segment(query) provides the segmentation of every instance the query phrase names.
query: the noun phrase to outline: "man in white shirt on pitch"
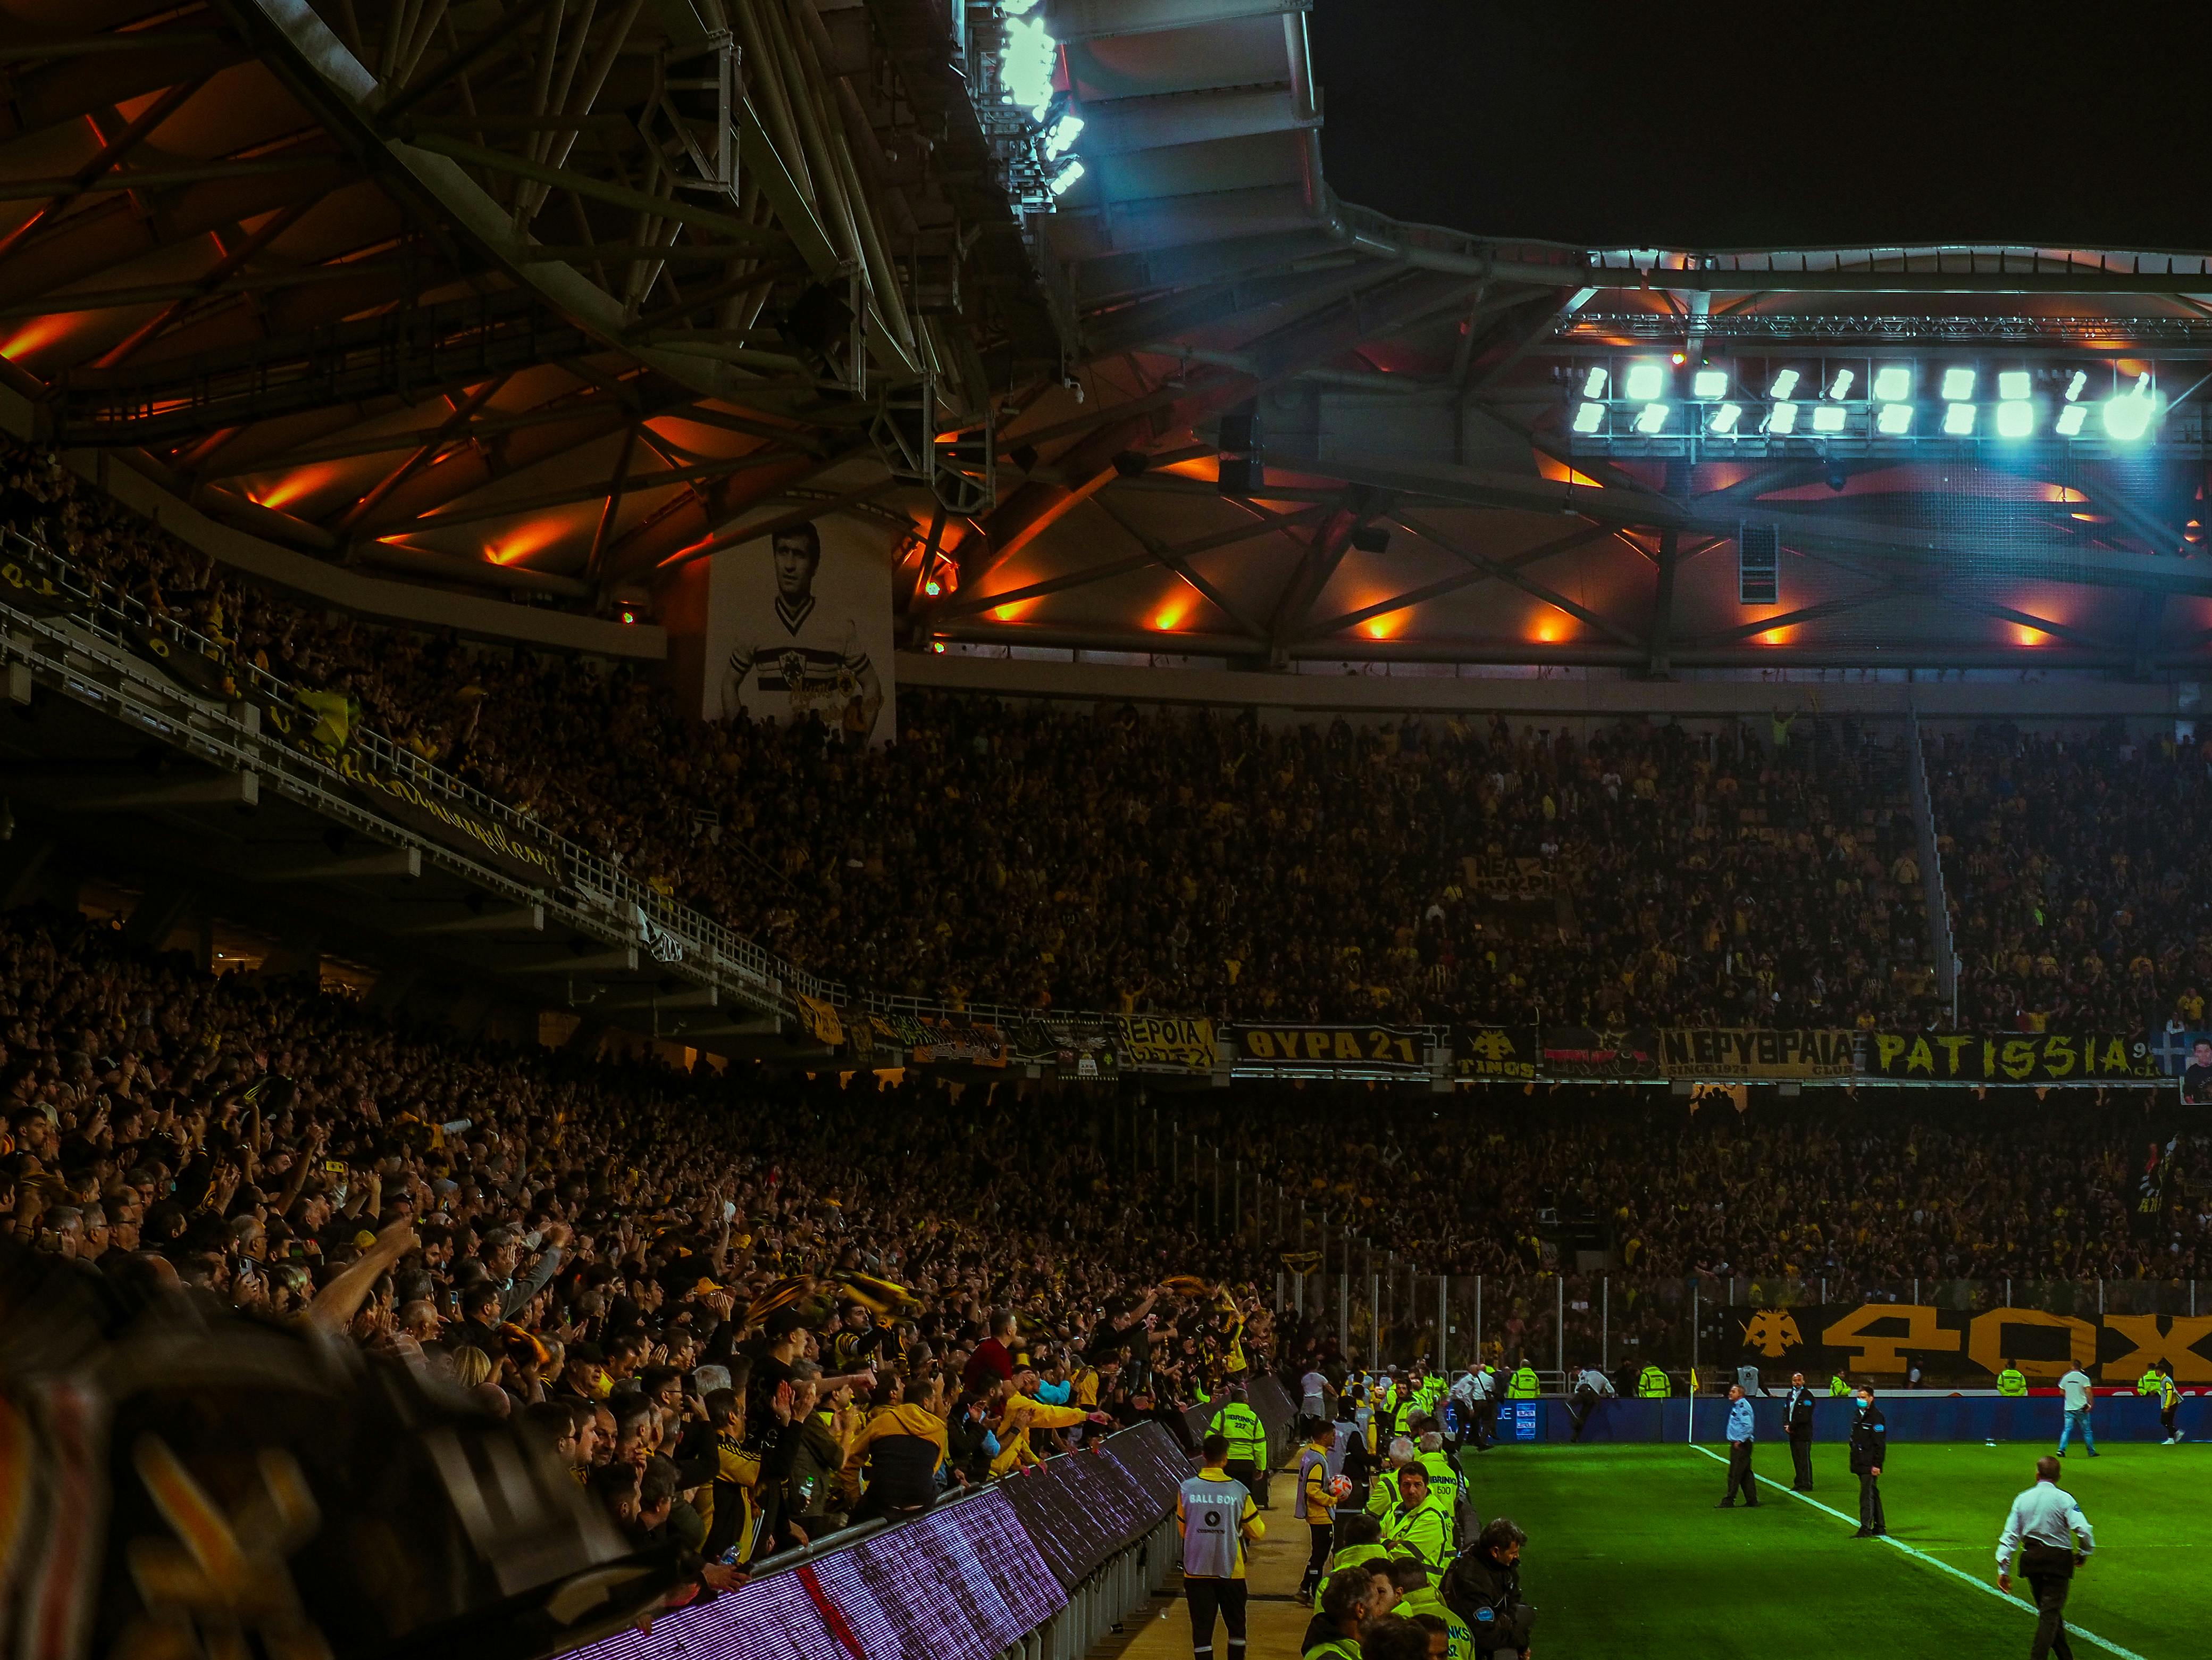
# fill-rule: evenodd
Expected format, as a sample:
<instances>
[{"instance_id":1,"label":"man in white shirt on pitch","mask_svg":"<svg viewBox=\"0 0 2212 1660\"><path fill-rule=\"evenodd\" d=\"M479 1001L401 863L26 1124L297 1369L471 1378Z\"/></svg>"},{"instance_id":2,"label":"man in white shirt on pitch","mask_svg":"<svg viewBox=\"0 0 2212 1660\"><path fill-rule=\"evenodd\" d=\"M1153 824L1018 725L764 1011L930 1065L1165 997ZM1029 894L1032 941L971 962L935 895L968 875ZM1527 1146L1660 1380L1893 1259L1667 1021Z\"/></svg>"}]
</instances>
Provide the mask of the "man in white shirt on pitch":
<instances>
[{"instance_id":1,"label":"man in white shirt on pitch","mask_svg":"<svg viewBox=\"0 0 2212 1660\"><path fill-rule=\"evenodd\" d=\"M2047 1456L2037 1461L2037 1484L2015 1497L1996 1548L1999 1590L2010 1592L2013 1558L2017 1549L2021 1573L2030 1584L2039 1618L2030 1659L2073 1660L2062 1616L2075 1570L2094 1551L2094 1532L2073 1496L2056 1484L2060 1468L2056 1457Z\"/></svg>"},{"instance_id":2,"label":"man in white shirt on pitch","mask_svg":"<svg viewBox=\"0 0 2212 1660\"><path fill-rule=\"evenodd\" d=\"M2100 1456L2094 1447L2090 1420L2094 1404L2094 1385L2089 1377L2076 1365L2058 1380L2063 1396L2064 1415L2057 1456L2063 1459L2071 1439L2078 1433L2090 1457Z\"/></svg>"}]
</instances>

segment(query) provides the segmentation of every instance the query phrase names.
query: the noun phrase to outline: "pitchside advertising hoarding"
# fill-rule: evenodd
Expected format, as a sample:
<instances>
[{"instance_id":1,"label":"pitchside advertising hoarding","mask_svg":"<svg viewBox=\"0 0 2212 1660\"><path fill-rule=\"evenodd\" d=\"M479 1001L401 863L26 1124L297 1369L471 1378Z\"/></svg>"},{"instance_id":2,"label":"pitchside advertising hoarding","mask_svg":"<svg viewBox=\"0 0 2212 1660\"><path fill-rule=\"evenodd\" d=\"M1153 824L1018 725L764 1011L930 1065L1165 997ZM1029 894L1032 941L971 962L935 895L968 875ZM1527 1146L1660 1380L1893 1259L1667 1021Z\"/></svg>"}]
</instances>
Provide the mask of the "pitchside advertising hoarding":
<instances>
[{"instance_id":1,"label":"pitchside advertising hoarding","mask_svg":"<svg viewBox=\"0 0 2212 1660\"><path fill-rule=\"evenodd\" d=\"M2161 1359L2172 1361L2177 1380L2184 1383L2212 1383L2212 1316L2067 1313L2002 1306L1975 1311L1910 1304L1873 1302L1786 1307L1729 1306L1722 1312L1723 1358L1732 1365L1756 1365L1766 1372L1802 1371L1809 1376L1902 1377L1911 1365L1948 1377L1987 1376L1989 1387L2008 1359L2033 1382L2052 1383L2076 1365L2100 1383L2131 1385Z\"/></svg>"}]
</instances>

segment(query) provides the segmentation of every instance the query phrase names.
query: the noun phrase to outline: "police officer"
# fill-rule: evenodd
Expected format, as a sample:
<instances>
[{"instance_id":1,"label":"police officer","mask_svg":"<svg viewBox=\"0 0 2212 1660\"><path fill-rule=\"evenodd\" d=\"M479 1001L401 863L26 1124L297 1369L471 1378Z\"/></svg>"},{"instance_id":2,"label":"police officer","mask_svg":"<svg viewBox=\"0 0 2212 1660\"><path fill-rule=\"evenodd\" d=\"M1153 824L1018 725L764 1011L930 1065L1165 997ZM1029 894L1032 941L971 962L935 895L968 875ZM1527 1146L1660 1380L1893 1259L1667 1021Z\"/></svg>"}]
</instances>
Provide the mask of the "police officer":
<instances>
[{"instance_id":1,"label":"police officer","mask_svg":"<svg viewBox=\"0 0 2212 1660\"><path fill-rule=\"evenodd\" d=\"M2074 1497L2056 1484L2061 1467L2057 1458L2046 1455L2036 1462L2037 1484L2015 1497L1996 1548L1997 1584L2001 1591L2010 1592L2012 1562L2017 1547L2021 1568L2033 1591L2039 1618L2030 1652L2034 1660L2053 1652L2062 1660L2073 1660L2064 1629L2063 1613L2075 1570L2094 1551L2094 1533Z\"/></svg>"},{"instance_id":2,"label":"police officer","mask_svg":"<svg viewBox=\"0 0 2212 1660\"><path fill-rule=\"evenodd\" d=\"M1811 1492L1813 1486L1810 1450L1813 1437L1814 1398L1802 1372L1796 1372L1784 1399L1783 1414L1793 1462L1793 1492Z\"/></svg>"},{"instance_id":3,"label":"police officer","mask_svg":"<svg viewBox=\"0 0 2212 1660\"><path fill-rule=\"evenodd\" d=\"M1510 1401L1532 1401L1539 1398L1541 1388L1535 1371L1524 1357L1518 1363L1507 1384L1505 1398Z\"/></svg>"},{"instance_id":4,"label":"police officer","mask_svg":"<svg viewBox=\"0 0 2212 1660\"><path fill-rule=\"evenodd\" d=\"M1863 1538L1880 1537L1887 1534L1886 1517L1878 1484L1886 1462L1886 1420L1875 1402L1873 1385L1863 1383L1858 1387L1850 1442L1850 1467L1860 1482L1860 1527L1854 1537Z\"/></svg>"},{"instance_id":5,"label":"police officer","mask_svg":"<svg viewBox=\"0 0 2212 1660\"><path fill-rule=\"evenodd\" d=\"M1231 1443L1218 1432L1205 1440L1201 1471L1181 1483L1176 1514L1182 1537L1182 1572L1192 1624L1195 1660L1212 1660L1213 1626L1218 1611L1228 1633L1228 1660L1243 1660L1245 1648L1247 1595L1245 1545L1263 1536L1265 1529L1247 1487L1228 1475L1224 1466Z\"/></svg>"},{"instance_id":6,"label":"police officer","mask_svg":"<svg viewBox=\"0 0 2212 1660\"><path fill-rule=\"evenodd\" d=\"M1265 1426L1248 1403L1243 1385L1231 1385L1223 1405L1217 1410L1209 1426L1209 1434L1225 1438L1230 1448L1225 1470L1255 1494L1262 1510L1267 1508L1267 1475L1268 1466Z\"/></svg>"},{"instance_id":7,"label":"police officer","mask_svg":"<svg viewBox=\"0 0 2212 1660\"><path fill-rule=\"evenodd\" d=\"M1718 1508L1734 1507L1737 1491L1741 1490L1748 1507L1759 1507L1759 1502L1752 1462L1755 1438L1754 1410L1741 1383L1731 1384L1729 1393L1729 1406L1726 1432L1729 1445L1728 1486Z\"/></svg>"},{"instance_id":8,"label":"police officer","mask_svg":"<svg viewBox=\"0 0 2212 1660\"><path fill-rule=\"evenodd\" d=\"M1478 1657L1524 1656L1529 1647L1535 1609L1520 1600L1517 1566L1528 1535L1510 1519L1500 1516L1484 1527L1474 1547L1461 1555L1445 1577L1442 1596L1474 1634L1474 1651Z\"/></svg>"},{"instance_id":9,"label":"police officer","mask_svg":"<svg viewBox=\"0 0 2212 1660\"><path fill-rule=\"evenodd\" d=\"M2004 1360L1997 1378L1996 1388L2000 1397L2014 1398L2026 1398L2029 1393L2029 1386L2024 1375L2012 1360Z\"/></svg>"},{"instance_id":10,"label":"police officer","mask_svg":"<svg viewBox=\"0 0 2212 1660\"><path fill-rule=\"evenodd\" d=\"M1666 1399L1671 1396L1671 1383L1666 1372L1655 1362L1645 1362L1638 1377L1636 1396L1640 1399Z\"/></svg>"}]
</instances>

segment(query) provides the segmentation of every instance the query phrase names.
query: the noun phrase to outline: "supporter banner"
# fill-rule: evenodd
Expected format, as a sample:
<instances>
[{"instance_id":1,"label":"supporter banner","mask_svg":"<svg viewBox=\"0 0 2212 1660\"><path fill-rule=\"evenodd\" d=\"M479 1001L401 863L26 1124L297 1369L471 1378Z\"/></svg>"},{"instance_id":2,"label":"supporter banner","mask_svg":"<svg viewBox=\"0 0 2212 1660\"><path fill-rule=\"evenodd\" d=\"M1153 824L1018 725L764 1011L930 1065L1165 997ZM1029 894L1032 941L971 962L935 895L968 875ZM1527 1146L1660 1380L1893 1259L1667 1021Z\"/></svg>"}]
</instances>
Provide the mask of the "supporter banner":
<instances>
[{"instance_id":1,"label":"supporter banner","mask_svg":"<svg viewBox=\"0 0 2212 1660\"><path fill-rule=\"evenodd\" d=\"M1384 1026L1334 1025L1242 1025L1226 1030L1225 1036L1234 1058L1243 1061L1301 1066L1338 1066L1370 1071L1427 1072L1426 1036L1419 1031Z\"/></svg>"},{"instance_id":2,"label":"supporter banner","mask_svg":"<svg viewBox=\"0 0 2212 1660\"><path fill-rule=\"evenodd\" d=\"M453 847L533 886L560 886L566 879L564 862L554 841L502 823L458 800L393 772L370 764L364 757L349 751L333 763L356 796L389 819Z\"/></svg>"},{"instance_id":3,"label":"supporter banner","mask_svg":"<svg viewBox=\"0 0 2212 1660\"><path fill-rule=\"evenodd\" d=\"M1910 1081L2048 1084L2093 1080L2160 1078L2157 1060L2144 1040L2110 1034L2082 1033L2002 1034L1996 1035L1881 1032L1869 1038L1864 1069L1868 1074Z\"/></svg>"},{"instance_id":4,"label":"supporter banner","mask_svg":"<svg viewBox=\"0 0 2212 1660\"><path fill-rule=\"evenodd\" d=\"M1844 1029L1798 1030L1675 1028L1660 1033L1662 1068L1669 1078L1795 1079L1847 1076L1854 1072L1857 1033Z\"/></svg>"},{"instance_id":5,"label":"supporter banner","mask_svg":"<svg viewBox=\"0 0 2212 1660\"><path fill-rule=\"evenodd\" d=\"M2212 1031L2185 1031L2162 1032L2153 1040L2150 1049L2162 1073L2180 1079L2182 1098L2186 1104L2212 1106Z\"/></svg>"},{"instance_id":6,"label":"supporter banner","mask_svg":"<svg viewBox=\"0 0 2212 1660\"><path fill-rule=\"evenodd\" d=\"M1488 1079L1532 1081L1540 1074L1541 1043L1534 1027L1455 1028L1451 1039L1455 1078L1465 1081Z\"/></svg>"},{"instance_id":7,"label":"supporter banner","mask_svg":"<svg viewBox=\"0 0 2212 1660\"><path fill-rule=\"evenodd\" d=\"M25 538L9 538L11 556L0 561L0 599L19 610L38 617L50 617L74 611L79 602L58 585L54 566Z\"/></svg>"},{"instance_id":8,"label":"supporter banner","mask_svg":"<svg viewBox=\"0 0 2212 1660\"><path fill-rule=\"evenodd\" d=\"M912 1048L912 1061L915 1065L959 1064L1005 1067L1009 1049L1004 1033L995 1025L968 1022L955 1015L919 1019L924 1037Z\"/></svg>"},{"instance_id":9,"label":"supporter banner","mask_svg":"<svg viewBox=\"0 0 2212 1660\"><path fill-rule=\"evenodd\" d=\"M1018 1023L1009 1032L1010 1058L1029 1065L1053 1067L1060 1080L1074 1082L1109 1082L1118 1076L1119 1065L1114 1031L1103 1022L1042 1017Z\"/></svg>"},{"instance_id":10,"label":"supporter banner","mask_svg":"<svg viewBox=\"0 0 2212 1660\"><path fill-rule=\"evenodd\" d=\"M793 1000L806 1027L817 1041L833 1048L842 1045L845 1040L844 1025L836 1009L827 1001L794 992Z\"/></svg>"},{"instance_id":11,"label":"supporter banner","mask_svg":"<svg viewBox=\"0 0 2212 1660\"><path fill-rule=\"evenodd\" d=\"M1541 1031L1540 1073L1548 1078L1603 1078L1649 1080L1662 1075L1659 1035L1650 1029L1611 1030L1547 1026Z\"/></svg>"},{"instance_id":12,"label":"supporter banner","mask_svg":"<svg viewBox=\"0 0 2212 1660\"><path fill-rule=\"evenodd\" d=\"M1534 898L1551 897L1567 884L1562 876L1540 858L1469 854L1462 857L1462 873L1467 890L1496 898Z\"/></svg>"},{"instance_id":13,"label":"supporter banner","mask_svg":"<svg viewBox=\"0 0 2212 1660\"><path fill-rule=\"evenodd\" d=\"M1212 1019L1200 1017L1117 1016L1119 1043L1127 1065L1136 1069L1212 1072L1220 1055Z\"/></svg>"},{"instance_id":14,"label":"supporter banner","mask_svg":"<svg viewBox=\"0 0 2212 1660\"><path fill-rule=\"evenodd\" d=\"M815 719L852 739L885 743L896 732L890 552L886 532L835 515L728 547L711 561L704 640L704 718L789 721Z\"/></svg>"},{"instance_id":15,"label":"supporter banner","mask_svg":"<svg viewBox=\"0 0 2212 1660\"><path fill-rule=\"evenodd\" d=\"M1801 1370L1822 1383L1838 1370L1856 1377L1900 1377L1913 1363L1944 1377L1986 1374L1992 1381L2008 1359L2032 1380L2049 1384L2077 1365L2101 1384L2133 1384L2160 1359L2172 1360L2178 1382L2212 1384L2212 1316L2064 1314L2008 1306L1979 1312L1888 1302L1856 1305L1806 1305L1790 1308L1735 1306L1723 1310L1720 1357L1729 1366L1756 1365L1769 1373Z\"/></svg>"},{"instance_id":16,"label":"supporter banner","mask_svg":"<svg viewBox=\"0 0 2212 1660\"><path fill-rule=\"evenodd\" d=\"M901 1014L872 1013L845 1020L846 1037L856 1059L874 1066L905 1066L914 1049L927 1041L929 1034L918 1018Z\"/></svg>"}]
</instances>

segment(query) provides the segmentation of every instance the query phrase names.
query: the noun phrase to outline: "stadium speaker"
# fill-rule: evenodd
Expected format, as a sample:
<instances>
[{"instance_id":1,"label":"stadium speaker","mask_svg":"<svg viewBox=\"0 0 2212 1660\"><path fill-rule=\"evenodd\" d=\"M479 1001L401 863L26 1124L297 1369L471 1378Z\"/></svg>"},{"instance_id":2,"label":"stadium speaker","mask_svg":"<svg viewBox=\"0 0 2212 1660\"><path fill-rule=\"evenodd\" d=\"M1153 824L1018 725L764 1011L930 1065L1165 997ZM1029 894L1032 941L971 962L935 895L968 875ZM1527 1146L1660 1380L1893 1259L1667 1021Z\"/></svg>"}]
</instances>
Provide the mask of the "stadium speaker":
<instances>
[{"instance_id":1,"label":"stadium speaker","mask_svg":"<svg viewBox=\"0 0 2212 1660\"><path fill-rule=\"evenodd\" d=\"M1248 402L1224 412L1221 419L1218 447L1224 451L1237 453L1249 452L1253 448L1256 423L1256 405Z\"/></svg>"},{"instance_id":2,"label":"stadium speaker","mask_svg":"<svg viewBox=\"0 0 2212 1660\"><path fill-rule=\"evenodd\" d=\"M1264 471L1261 463L1255 458L1224 456L1219 464L1218 486L1219 493L1231 496L1250 496L1264 484Z\"/></svg>"},{"instance_id":3,"label":"stadium speaker","mask_svg":"<svg viewBox=\"0 0 2212 1660\"><path fill-rule=\"evenodd\" d=\"M1772 526L1740 525L1737 538L1740 569L1740 603L1744 605L1768 606L1778 604L1778 532Z\"/></svg>"},{"instance_id":4,"label":"stadium speaker","mask_svg":"<svg viewBox=\"0 0 2212 1660\"><path fill-rule=\"evenodd\" d=\"M1386 528L1376 526L1359 526L1352 532L1349 539L1352 547L1364 553L1379 555L1386 551L1390 542L1390 532Z\"/></svg>"},{"instance_id":5,"label":"stadium speaker","mask_svg":"<svg viewBox=\"0 0 2212 1660\"><path fill-rule=\"evenodd\" d=\"M793 302L783 319L783 331L793 340L820 360L829 361L833 350L849 338L854 316L846 301L824 286L816 283L805 289Z\"/></svg>"},{"instance_id":6,"label":"stadium speaker","mask_svg":"<svg viewBox=\"0 0 2212 1660\"><path fill-rule=\"evenodd\" d=\"M1136 478L1147 471L1151 464L1149 456L1139 452L1126 450L1115 453L1112 459L1112 465L1115 473L1122 478Z\"/></svg>"}]
</instances>

